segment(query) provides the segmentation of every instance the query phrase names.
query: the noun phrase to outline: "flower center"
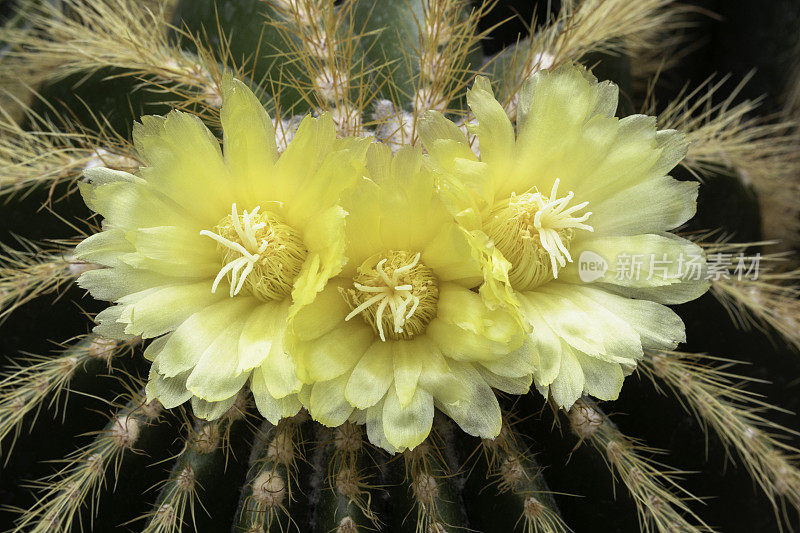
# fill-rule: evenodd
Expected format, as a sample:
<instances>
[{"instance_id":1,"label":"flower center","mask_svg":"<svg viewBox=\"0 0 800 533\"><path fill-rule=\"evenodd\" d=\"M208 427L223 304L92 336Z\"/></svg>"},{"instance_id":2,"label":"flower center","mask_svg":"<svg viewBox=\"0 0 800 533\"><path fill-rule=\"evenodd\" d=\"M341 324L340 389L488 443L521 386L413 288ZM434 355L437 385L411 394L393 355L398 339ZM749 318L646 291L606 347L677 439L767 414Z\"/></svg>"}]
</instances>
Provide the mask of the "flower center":
<instances>
[{"instance_id":1,"label":"flower center","mask_svg":"<svg viewBox=\"0 0 800 533\"><path fill-rule=\"evenodd\" d=\"M555 179L549 198L538 192L527 192L519 196L512 194L511 198L496 205L492 210L485 226L488 235L512 266L508 276L512 285L516 290L530 290L546 282L558 277L558 269L573 261L569 251L569 246L576 230L594 231L592 227L584 223L592 212L577 216L572 215L588 206L588 201L569 207L574 195L572 191L558 199L559 179Z\"/></svg>"},{"instance_id":2,"label":"flower center","mask_svg":"<svg viewBox=\"0 0 800 533\"><path fill-rule=\"evenodd\" d=\"M295 229L285 223L281 217L268 211L260 212L260 205L248 213L246 209L240 216L234 202L231 214L225 217L213 228L215 231L204 230L199 233L216 241L224 264L216 277L212 286L213 294L224 277L228 276L230 284L230 297L235 296L244 288L261 301L280 300L291 294L294 280L300 272L307 255L307 251L299 234Z\"/></svg>"},{"instance_id":3,"label":"flower center","mask_svg":"<svg viewBox=\"0 0 800 533\"><path fill-rule=\"evenodd\" d=\"M342 289L342 294L352 310L344 320L349 320L360 314L363 318L379 335L382 341L386 341L387 336L394 340L410 339L415 335L424 332L429 322L437 315L438 283L431 269L420 263L420 253L413 255L404 251L389 251L386 255L370 257L357 270L352 289Z\"/></svg>"}]
</instances>

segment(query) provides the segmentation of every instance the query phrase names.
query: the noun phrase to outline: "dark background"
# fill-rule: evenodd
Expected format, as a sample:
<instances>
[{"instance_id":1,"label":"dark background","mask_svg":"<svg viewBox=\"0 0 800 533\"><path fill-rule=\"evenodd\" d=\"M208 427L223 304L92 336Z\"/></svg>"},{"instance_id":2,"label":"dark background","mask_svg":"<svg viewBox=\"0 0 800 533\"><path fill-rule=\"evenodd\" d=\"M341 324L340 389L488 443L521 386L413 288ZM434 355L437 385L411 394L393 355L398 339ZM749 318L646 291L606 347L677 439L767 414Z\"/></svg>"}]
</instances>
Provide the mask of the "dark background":
<instances>
[{"instance_id":1,"label":"dark background","mask_svg":"<svg viewBox=\"0 0 800 533\"><path fill-rule=\"evenodd\" d=\"M619 401L605 406L625 433L669 451L662 461L679 469L696 472L685 476L684 487L707 500L691 505L709 524L724 532L778 532L771 506L740 466L725 460L725 450L714 436L707 439L696 422L682 410L673 397L654 392L649 381L635 375L628 379ZM732 73L731 87L755 67L756 75L741 93L745 98L764 96L763 113L779 111L800 27L800 2L791 0L708 1L687 2L720 15L716 18L698 16L688 41L698 49L682 60L679 67L665 75L657 96L665 102L687 82L699 83L712 74ZM614 499L613 484L604 464L593 451L583 448L571 453L576 440L565 430L551 430L552 415L546 412L523 425L552 490L577 496L557 497L565 520L575 531L628 532L639 531L634 506L620 486ZM688 351L706 352L743 361L737 372L771 382L749 386L773 403L793 412L800 410L800 355L782 349L761 334L736 331L725 312L709 295L678 308L687 323ZM110 408L92 398L72 393L66 417L53 420L53 412L46 409L31 433L22 433L9 462L0 472L0 505L27 507L34 501L22 482L52 472L53 466L42 461L61 458L88 438L75 436L101 427ZM48 296L22 307L0 326L0 358L18 359L23 352L42 354L89 327L83 312L96 312L103 307L73 288L55 297ZM702 186L697 228L723 227L744 241L759 238L759 215L752 193L725 177L718 177ZM141 526L118 526L146 510L155 493L140 497L153 483L163 478L168 465L148 466L152 459L133 455L125 462L115 495L104 495L95 531L140 530ZM25 200L16 199L0 206L0 241L13 245L15 234L36 240L73 237L76 232L46 209L41 209L47 193L37 191ZM108 109L132 109L128 116L116 110L112 119L119 125L130 124L133 115L163 111L151 106L144 107L125 79L79 86L73 95L62 86L49 89L51 96L74 104L76 97L100 90ZM491 53L516 40L537 2L514 0L502 2L492 15L497 22L517 12L521 17L494 32L484 47ZM203 531L221 531L235 504L235 495L204 498L214 519L203 519ZM122 373L118 369L111 378L75 381L75 389L110 400L114 399ZM161 439L143 443L153 459L161 459L180 450L167 428L159 431ZM54 206L61 217L84 225L88 213L77 195ZM800 420L793 414L775 413L769 418L800 431ZM143 368L138 358L125 358L121 368L135 373ZM538 398L524 400L523 408L538 411L542 406ZM233 467L226 475L232 488L241 471ZM13 516L0 513L1 531ZM0 1L0 14L12 4Z\"/></svg>"}]
</instances>

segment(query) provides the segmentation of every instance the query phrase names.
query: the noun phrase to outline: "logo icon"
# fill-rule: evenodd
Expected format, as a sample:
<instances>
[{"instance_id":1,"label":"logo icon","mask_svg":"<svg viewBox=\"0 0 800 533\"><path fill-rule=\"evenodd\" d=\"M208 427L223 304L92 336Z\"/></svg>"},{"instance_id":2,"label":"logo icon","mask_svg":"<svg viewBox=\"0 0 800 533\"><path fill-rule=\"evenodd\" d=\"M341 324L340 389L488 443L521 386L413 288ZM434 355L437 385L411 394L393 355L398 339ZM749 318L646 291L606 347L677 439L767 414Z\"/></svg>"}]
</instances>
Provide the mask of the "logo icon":
<instances>
[{"instance_id":1,"label":"logo icon","mask_svg":"<svg viewBox=\"0 0 800 533\"><path fill-rule=\"evenodd\" d=\"M580 280L586 283L590 283L603 277L608 269L608 263L603 257L596 253L585 249L580 255L578 262L578 271Z\"/></svg>"}]
</instances>

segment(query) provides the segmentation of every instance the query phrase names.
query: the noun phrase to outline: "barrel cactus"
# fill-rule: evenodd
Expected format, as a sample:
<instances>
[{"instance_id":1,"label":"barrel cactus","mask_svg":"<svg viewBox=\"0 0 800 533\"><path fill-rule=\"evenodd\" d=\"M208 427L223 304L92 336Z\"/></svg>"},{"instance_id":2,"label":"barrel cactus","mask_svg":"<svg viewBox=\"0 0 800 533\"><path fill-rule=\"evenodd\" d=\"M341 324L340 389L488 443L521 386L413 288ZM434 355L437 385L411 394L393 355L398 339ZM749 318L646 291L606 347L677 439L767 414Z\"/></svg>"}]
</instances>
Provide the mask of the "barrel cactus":
<instances>
[{"instance_id":1,"label":"barrel cactus","mask_svg":"<svg viewBox=\"0 0 800 533\"><path fill-rule=\"evenodd\" d=\"M776 531L797 525L800 506L797 423L798 271L790 252L797 245L800 167L796 87L786 86L786 105L760 117L757 102L717 80L688 84L687 38L709 13L667 0L565 0L561 3L448 0L20 0L1 5L0 187L8 235L0 256L0 320L8 366L0 379L3 517L9 531L106 531L359 532ZM800 20L800 12L787 5L781 19Z\"/></svg>"}]
</instances>

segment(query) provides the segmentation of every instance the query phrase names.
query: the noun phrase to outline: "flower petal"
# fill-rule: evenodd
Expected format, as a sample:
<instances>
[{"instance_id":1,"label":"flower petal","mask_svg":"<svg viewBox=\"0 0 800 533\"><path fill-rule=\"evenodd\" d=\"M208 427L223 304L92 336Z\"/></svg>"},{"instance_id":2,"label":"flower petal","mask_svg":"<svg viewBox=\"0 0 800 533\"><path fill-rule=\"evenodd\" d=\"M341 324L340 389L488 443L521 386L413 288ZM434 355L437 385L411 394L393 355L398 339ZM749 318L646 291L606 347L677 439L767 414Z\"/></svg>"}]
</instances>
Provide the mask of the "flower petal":
<instances>
[{"instance_id":1,"label":"flower petal","mask_svg":"<svg viewBox=\"0 0 800 533\"><path fill-rule=\"evenodd\" d=\"M708 290L709 283L706 279L706 267L705 254L699 246L687 240L669 233L628 236L588 238L582 240L573 247L573 254L578 257L587 250L600 256L609 265L603 276L592 282L603 288L628 296L669 304L685 303L702 295ZM559 274L559 280L581 284L578 262L567 265Z\"/></svg>"},{"instance_id":2,"label":"flower petal","mask_svg":"<svg viewBox=\"0 0 800 533\"><path fill-rule=\"evenodd\" d=\"M559 407L569 409L574 403L579 398L583 395L585 380L583 370L574 350L570 347L564 346L558 375L550 386L550 393L553 399Z\"/></svg>"},{"instance_id":3,"label":"flower petal","mask_svg":"<svg viewBox=\"0 0 800 533\"><path fill-rule=\"evenodd\" d=\"M602 342L603 333L591 320L585 309L577 305L561 294L549 294L539 291L528 291L519 295L525 315L529 318L533 316L541 317L550 329L572 346L579 350L589 354L601 354L604 350Z\"/></svg>"},{"instance_id":4,"label":"flower petal","mask_svg":"<svg viewBox=\"0 0 800 533\"><path fill-rule=\"evenodd\" d=\"M499 434L502 424L502 418L498 402L493 391L483 378L471 365L454 361L450 365L453 374L460 383L465 393L466 399L455 403L447 404L443 403L439 405L440 409L453 419L463 431L471 435L483 438L494 438Z\"/></svg>"},{"instance_id":5,"label":"flower petal","mask_svg":"<svg viewBox=\"0 0 800 533\"><path fill-rule=\"evenodd\" d=\"M338 203L343 190L354 185L364 173L363 159L370 142L367 138L355 138L337 139L333 123L329 116L324 115L318 119L305 118L296 135L276 165L276 179L282 181L284 192L278 198L284 202L287 221L293 226L302 229L317 218L320 211L330 208ZM303 129L310 119L314 121L310 127Z\"/></svg>"},{"instance_id":6,"label":"flower petal","mask_svg":"<svg viewBox=\"0 0 800 533\"><path fill-rule=\"evenodd\" d=\"M243 372L259 366L262 370L270 394L276 398L281 398L298 391L302 385L297 375L294 360L285 350L284 339L288 308L288 302L284 302L279 305L268 302L253 311L246 322L239 341L239 359L237 372Z\"/></svg>"},{"instance_id":7,"label":"flower petal","mask_svg":"<svg viewBox=\"0 0 800 533\"><path fill-rule=\"evenodd\" d=\"M295 280L292 291L292 306L289 311L289 317L293 318L300 309L314 301L318 293L323 291L329 279L340 272L345 262L345 231L344 220L347 213L340 206L334 206L320 213L305 229L304 241L310 253L302 265L301 271Z\"/></svg>"},{"instance_id":8,"label":"flower petal","mask_svg":"<svg viewBox=\"0 0 800 533\"><path fill-rule=\"evenodd\" d=\"M196 280L184 278L176 278L147 270L135 269L127 265L121 264L112 268L88 270L81 274L77 281L78 286L89 291L93 297L100 300L115 301L127 295L143 291L149 288L163 286L188 284Z\"/></svg>"},{"instance_id":9,"label":"flower petal","mask_svg":"<svg viewBox=\"0 0 800 533\"><path fill-rule=\"evenodd\" d=\"M283 418L294 416L301 409L302 405L296 394L289 395L279 399L274 399L267 389L265 377L261 369L257 366L253 371L251 376L250 385L259 413L271 423L275 425Z\"/></svg>"},{"instance_id":10,"label":"flower petal","mask_svg":"<svg viewBox=\"0 0 800 533\"><path fill-rule=\"evenodd\" d=\"M490 387L497 389L510 394L522 395L529 392L533 379L531 374L515 377L503 376L490 371L482 366L477 366L477 370Z\"/></svg>"},{"instance_id":11,"label":"flower petal","mask_svg":"<svg viewBox=\"0 0 800 533\"><path fill-rule=\"evenodd\" d=\"M298 391L302 386L302 382L298 379L294 360L285 348L282 337L278 337L272 345L268 356L261 365L266 378L268 375L267 384L268 389L274 398L281 398Z\"/></svg>"},{"instance_id":12,"label":"flower petal","mask_svg":"<svg viewBox=\"0 0 800 533\"><path fill-rule=\"evenodd\" d=\"M206 420L215 420L225 414L235 402L238 396L234 395L227 399L222 401L210 402L196 396L192 397L191 402L193 413L198 418Z\"/></svg>"},{"instance_id":13,"label":"flower petal","mask_svg":"<svg viewBox=\"0 0 800 533\"><path fill-rule=\"evenodd\" d=\"M141 177L152 187L175 202L198 216L205 225L212 226L218 222L222 215L230 210L230 206L234 201L233 188L229 186L229 172L223 161L218 141L197 116L179 111L172 111L165 117L143 116L140 123L134 124L133 133L134 144L141 159L145 165L140 171Z\"/></svg>"},{"instance_id":14,"label":"flower petal","mask_svg":"<svg viewBox=\"0 0 800 533\"><path fill-rule=\"evenodd\" d=\"M412 449L422 443L427 437L431 430L434 412L434 404L432 396L422 388L417 388L409 402L404 405L393 390L389 390L384 401L382 415L384 432L386 439L391 445L399 450Z\"/></svg>"},{"instance_id":15,"label":"flower petal","mask_svg":"<svg viewBox=\"0 0 800 533\"><path fill-rule=\"evenodd\" d=\"M329 427L338 427L346 421L354 410L353 406L346 400L344 392L349 377L346 373L336 378L328 381L321 381L311 385L311 392L309 401L306 406L313 419L320 423Z\"/></svg>"},{"instance_id":16,"label":"flower petal","mask_svg":"<svg viewBox=\"0 0 800 533\"><path fill-rule=\"evenodd\" d=\"M135 336L125 332L126 323L120 322L120 318L125 309L123 305L115 305L105 309L97 314L95 317L96 326L92 330L96 335L110 339L127 340L134 338Z\"/></svg>"},{"instance_id":17,"label":"flower petal","mask_svg":"<svg viewBox=\"0 0 800 533\"><path fill-rule=\"evenodd\" d=\"M108 182L104 179L98 180L95 172L89 173L88 171L84 173L92 182L88 184L81 184L80 188L85 201L90 208L104 217L107 225L129 230L152 226L175 225L186 223L197 224L196 215L147 185L147 182L137 177L129 181Z\"/></svg>"},{"instance_id":18,"label":"flower petal","mask_svg":"<svg viewBox=\"0 0 800 533\"><path fill-rule=\"evenodd\" d=\"M536 385L540 388L550 385L557 376L560 369L564 341L547 323L535 308L525 307L526 317L534 328L530 338L535 348L536 354L533 360L533 374Z\"/></svg>"},{"instance_id":19,"label":"flower petal","mask_svg":"<svg viewBox=\"0 0 800 533\"><path fill-rule=\"evenodd\" d=\"M526 338L522 345L517 349L500 358L493 360L481 361L478 368L483 367L488 371L503 377L516 378L522 377L530 374L537 359L538 355L536 347L530 338Z\"/></svg>"},{"instance_id":20,"label":"flower petal","mask_svg":"<svg viewBox=\"0 0 800 533\"><path fill-rule=\"evenodd\" d=\"M237 371L241 372L258 366L267 358L273 345L281 342L286 322L286 305L282 303L267 302L254 306L247 315L240 317L244 325L238 344L239 362L238 360Z\"/></svg>"},{"instance_id":21,"label":"flower petal","mask_svg":"<svg viewBox=\"0 0 800 533\"><path fill-rule=\"evenodd\" d=\"M391 454L397 453L399 450L389 443L386 437L383 426L383 411L384 401L382 398L379 403L367 409L366 414L366 419L367 435L370 442L376 446L385 450Z\"/></svg>"},{"instance_id":22,"label":"flower petal","mask_svg":"<svg viewBox=\"0 0 800 533\"><path fill-rule=\"evenodd\" d=\"M467 91L467 102L479 123L475 131L480 139L480 146L481 160L491 165L493 173L502 173L504 168L512 161L514 156L515 138L513 127L504 109L495 98L489 81L487 77L477 76L473 88Z\"/></svg>"},{"instance_id":23,"label":"flower petal","mask_svg":"<svg viewBox=\"0 0 800 533\"><path fill-rule=\"evenodd\" d=\"M192 398L192 394L186 387L186 381L189 375L189 371L184 372L170 378L162 376L156 369L155 363L151 367L146 387L147 403L157 398L165 409L172 409L184 403Z\"/></svg>"},{"instance_id":24,"label":"flower petal","mask_svg":"<svg viewBox=\"0 0 800 533\"><path fill-rule=\"evenodd\" d=\"M576 234L573 244L582 237L620 236L662 232L677 228L695 215L699 183L690 181L679 181L667 176L662 176L628 188L605 200L590 207L592 213L589 222L594 229L594 235L583 232ZM637 209L630 209L633 204Z\"/></svg>"},{"instance_id":25,"label":"flower petal","mask_svg":"<svg viewBox=\"0 0 800 533\"><path fill-rule=\"evenodd\" d=\"M394 378L393 363L393 343L376 340L367 349L351 373L346 386L345 393L346 398L351 404L360 409L366 409L378 403L384 397Z\"/></svg>"},{"instance_id":26,"label":"flower petal","mask_svg":"<svg viewBox=\"0 0 800 533\"><path fill-rule=\"evenodd\" d=\"M436 111L425 111L418 121L418 127L420 139L436 165L451 170L454 159L459 158L476 161L477 157L468 146L465 134L452 122Z\"/></svg>"},{"instance_id":27,"label":"flower petal","mask_svg":"<svg viewBox=\"0 0 800 533\"><path fill-rule=\"evenodd\" d=\"M119 319L128 324L125 329L127 334L140 335L144 338L149 338L161 335L177 328L194 313L207 308L211 305L228 302L229 298L220 294L212 294L210 288L210 281L205 280L189 284L155 287L119 298L119 303L125 306L125 310ZM242 303L251 301L247 298L237 298Z\"/></svg>"},{"instance_id":28,"label":"flower petal","mask_svg":"<svg viewBox=\"0 0 800 533\"><path fill-rule=\"evenodd\" d=\"M393 352L393 363L395 392L401 406L406 407L414 396L417 385L427 354L433 351L438 351L426 337L415 339L392 342Z\"/></svg>"},{"instance_id":29,"label":"flower petal","mask_svg":"<svg viewBox=\"0 0 800 533\"><path fill-rule=\"evenodd\" d=\"M681 318L669 308L656 302L627 298L598 289L586 288L582 292L593 300L618 316L632 327L640 337L644 348L673 350L679 343L686 341L685 327Z\"/></svg>"},{"instance_id":30,"label":"flower petal","mask_svg":"<svg viewBox=\"0 0 800 533\"><path fill-rule=\"evenodd\" d=\"M356 316L356 319L345 323L322 336L309 341L298 341L290 338L289 345L289 351L295 360L299 378L305 383L312 383L331 380L347 372L353 368L373 341L374 336L373 331Z\"/></svg>"},{"instance_id":31,"label":"flower petal","mask_svg":"<svg viewBox=\"0 0 800 533\"><path fill-rule=\"evenodd\" d=\"M133 243L138 254L153 261L144 263L152 270L168 275L192 278L214 278L220 269L219 256L214 242L198 233L179 226L160 226L143 228L130 232L129 237Z\"/></svg>"},{"instance_id":32,"label":"flower petal","mask_svg":"<svg viewBox=\"0 0 800 533\"><path fill-rule=\"evenodd\" d=\"M223 334L230 324L236 322L236 318L253 305L252 301L247 298L224 299L218 303L202 308L180 324L171 335L156 359L157 368L159 372L166 376L171 377L193 368L216 338ZM238 350L238 345L233 350Z\"/></svg>"},{"instance_id":33,"label":"flower petal","mask_svg":"<svg viewBox=\"0 0 800 533\"><path fill-rule=\"evenodd\" d=\"M134 246L126 239L124 230L117 228L112 228L91 235L79 243L74 250L74 256L79 259L88 262L111 267L121 264L122 258L127 254L135 252Z\"/></svg>"},{"instance_id":34,"label":"flower petal","mask_svg":"<svg viewBox=\"0 0 800 533\"><path fill-rule=\"evenodd\" d=\"M622 387L624 379L624 373L620 364L616 363L608 362L576 352L574 354L580 365L585 380L584 387L585 392L593 396L602 400L616 400Z\"/></svg>"},{"instance_id":35,"label":"flower petal","mask_svg":"<svg viewBox=\"0 0 800 533\"><path fill-rule=\"evenodd\" d=\"M440 281L447 282L453 282L468 288L478 285L482 277L481 266L476 258L465 232L457 226L452 224L446 224L427 244L422 252L422 262L435 271Z\"/></svg>"},{"instance_id":36,"label":"flower petal","mask_svg":"<svg viewBox=\"0 0 800 533\"><path fill-rule=\"evenodd\" d=\"M235 184L239 184L241 193L250 197L259 196L268 180L266 178L278 156L274 126L265 108L251 90L239 80L227 76L222 79L222 94L223 102L220 115L224 139L224 158Z\"/></svg>"},{"instance_id":37,"label":"flower petal","mask_svg":"<svg viewBox=\"0 0 800 533\"><path fill-rule=\"evenodd\" d=\"M350 309L340 292L343 283L332 279L326 286L324 290L318 294L312 303L300 309L291 321L289 326L291 333L295 338L305 341L317 338L329 332L334 328L342 324Z\"/></svg>"},{"instance_id":38,"label":"flower petal","mask_svg":"<svg viewBox=\"0 0 800 533\"><path fill-rule=\"evenodd\" d=\"M233 321L218 335L202 354L187 380L187 387L194 395L211 402L215 402L225 400L237 394L249 377L250 372L236 372L239 360L238 353L238 345L243 327L242 321Z\"/></svg>"},{"instance_id":39,"label":"flower petal","mask_svg":"<svg viewBox=\"0 0 800 533\"><path fill-rule=\"evenodd\" d=\"M641 358L643 354L641 340L638 334L630 325L611 310L596 304L594 300L588 297L584 287L559 283L551 283L540 288L542 293L555 297L561 297L568 300L578 308L584 310L589 319L601 334L601 346L598 352L591 354L611 362L628 362ZM582 350L579 346L575 349Z\"/></svg>"}]
</instances>

